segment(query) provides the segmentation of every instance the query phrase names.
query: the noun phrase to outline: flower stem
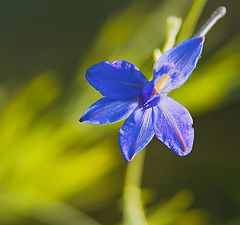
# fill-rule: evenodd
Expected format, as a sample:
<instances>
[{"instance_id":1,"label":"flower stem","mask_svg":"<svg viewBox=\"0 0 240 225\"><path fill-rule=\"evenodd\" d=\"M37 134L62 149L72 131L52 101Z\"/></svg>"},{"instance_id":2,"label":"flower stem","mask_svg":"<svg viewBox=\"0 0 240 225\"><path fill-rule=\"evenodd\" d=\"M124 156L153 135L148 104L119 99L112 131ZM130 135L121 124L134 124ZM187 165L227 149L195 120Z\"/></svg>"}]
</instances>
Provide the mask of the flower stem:
<instances>
[{"instance_id":1,"label":"flower stem","mask_svg":"<svg viewBox=\"0 0 240 225\"><path fill-rule=\"evenodd\" d=\"M147 222L142 204L141 195L141 188L140 188L142 180L142 174L144 165L145 153L146 149L143 149L135 158L132 162L128 163L126 171L124 190L123 197L124 202L123 213L123 224L126 225L147 225Z\"/></svg>"}]
</instances>

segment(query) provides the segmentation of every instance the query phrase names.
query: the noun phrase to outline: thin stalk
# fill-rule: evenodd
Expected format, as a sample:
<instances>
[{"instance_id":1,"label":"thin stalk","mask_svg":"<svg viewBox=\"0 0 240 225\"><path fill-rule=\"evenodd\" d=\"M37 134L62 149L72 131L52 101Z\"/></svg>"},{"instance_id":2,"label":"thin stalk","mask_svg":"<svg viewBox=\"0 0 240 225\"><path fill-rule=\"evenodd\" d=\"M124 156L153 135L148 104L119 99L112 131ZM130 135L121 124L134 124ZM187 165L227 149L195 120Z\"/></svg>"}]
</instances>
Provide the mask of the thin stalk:
<instances>
[{"instance_id":1,"label":"thin stalk","mask_svg":"<svg viewBox=\"0 0 240 225\"><path fill-rule=\"evenodd\" d=\"M168 50L172 48L174 46L176 37L178 33L181 26L182 21L181 18L175 17L176 16L171 16L167 18L167 29L168 31L166 41L162 50L162 51L159 49L158 48L154 50L153 54L154 64L162 54L163 53Z\"/></svg>"},{"instance_id":2,"label":"thin stalk","mask_svg":"<svg viewBox=\"0 0 240 225\"><path fill-rule=\"evenodd\" d=\"M206 22L195 35L195 37L198 37L205 36L208 32L215 24L218 20L225 16L226 12L226 8L223 6L217 8Z\"/></svg>"},{"instance_id":3,"label":"thin stalk","mask_svg":"<svg viewBox=\"0 0 240 225\"><path fill-rule=\"evenodd\" d=\"M143 169L144 165L145 153L146 149L143 149L136 157L132 162L128 163L126 171L124 190L123 197L124 202L123 211L123 225L148 225L147 220L145 215L141 198L141 186ZM175 42L175 38L178 32L181 25L181 19L176 17L169 17L167 21L168 30L168 34L166 42L163 49L163 52L173 47ZM161 53L160 49L156 49L154 52L154 57L156 61L160 57Z\"/></svg>"},{"instance_id":4,"label":"thin stalk","mask_svg":"<svg viewBox=\"0 0 240 225\"><path fill-rule=\"evenodd\" d=\"M145 149L143 149L135 158L132 162L128 163L126 171L124 190L123 197L124 202L123 213L123 224L126 225L148 225L145 215L142 203L141 196L141 187L143 169L144 165L145 153Z\"/></svg>"},{"instance_id":5,"label":"thin stalk","mask_svg":"<svg viewBox=\"0 0 240 225\"><path fill-rule=\"evenodd\" d=\"M178 33L181 26L182 21L181 18L175 17L176 16L171 16L167 18L167 29L168 27L167 39L164 46L162 50L162 52L164 52L170 49L174 46L176 37Z\"/></svg>"}]
</instances>

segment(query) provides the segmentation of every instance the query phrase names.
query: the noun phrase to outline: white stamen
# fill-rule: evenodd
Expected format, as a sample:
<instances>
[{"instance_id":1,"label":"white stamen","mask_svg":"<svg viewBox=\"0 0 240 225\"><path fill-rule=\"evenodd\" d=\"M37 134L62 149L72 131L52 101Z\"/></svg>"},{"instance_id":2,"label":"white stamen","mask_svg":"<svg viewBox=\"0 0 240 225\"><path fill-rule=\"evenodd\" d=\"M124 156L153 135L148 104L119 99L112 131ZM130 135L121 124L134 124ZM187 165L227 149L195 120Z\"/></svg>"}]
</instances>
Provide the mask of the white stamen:
<instances>
[{"instance_id":1,"label":"white stamen","mask_svg":"<svg viewBox=\"0 0 240 225\"><path fill-rule=\"evenodd\" d=\"M155 63L158 59L158 57L159 59L162 54L160 49L158 48L156 48L153 53L153 58Z\"/></svg>"},{"instance_id":2,"label":"white stamen","mask_svg":"<svg viewBox=\"0 0 240 225\"><path fill-rule=\"evenodd\" d=\"M226 14L226 8L224 6L220 6L222 7L217 8L210 17L207 21L200 29L195 35L195 37L198 37L205 36L207 32L211 29L216 22Z\"/></svg>"}]
</instances>

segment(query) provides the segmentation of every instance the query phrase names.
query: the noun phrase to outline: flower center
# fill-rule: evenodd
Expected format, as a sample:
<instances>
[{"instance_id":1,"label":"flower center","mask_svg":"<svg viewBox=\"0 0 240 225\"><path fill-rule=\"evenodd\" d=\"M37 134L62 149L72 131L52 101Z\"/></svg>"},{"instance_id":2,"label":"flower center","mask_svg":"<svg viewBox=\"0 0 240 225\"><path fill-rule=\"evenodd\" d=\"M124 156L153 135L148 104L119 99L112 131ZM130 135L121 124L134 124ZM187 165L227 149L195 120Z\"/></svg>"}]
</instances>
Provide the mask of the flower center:
<instances>
[{"instance_id":1,"label":"flower center","mask_svg":"<svg viewBox=\"0 0 240 225\"><path fill-rule=\"evenodd\" d=\"M167 74L163 74L155 83L155 85L153 81L148 82L144 87L140 96L139 103L140 107L144 108L148 108L153 107L159 104L161 97L161 95L163 95L165 90L167 90L167 88L170 83L170 76Z\"/></svg>"},{"instance_id":2,"label":"flower center","mask_svg":"<svg viewBox=\"0 0 240 225\"><path fill-rule=\"evenodd\" d=\"M170 83L171 79L171 78L168 74L164 74L158 78L155 83L155 88L158 93L165 91Z\"/></svg>"}]
</instances>

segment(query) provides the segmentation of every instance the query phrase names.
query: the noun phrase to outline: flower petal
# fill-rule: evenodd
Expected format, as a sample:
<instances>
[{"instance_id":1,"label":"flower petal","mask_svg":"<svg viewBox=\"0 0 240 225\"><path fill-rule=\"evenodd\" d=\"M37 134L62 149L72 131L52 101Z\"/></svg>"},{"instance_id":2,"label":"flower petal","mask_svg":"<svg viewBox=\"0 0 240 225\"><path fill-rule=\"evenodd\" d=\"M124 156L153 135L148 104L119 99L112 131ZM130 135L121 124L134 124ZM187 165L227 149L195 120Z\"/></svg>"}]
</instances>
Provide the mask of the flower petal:
<instances>
[{"instance_id":1,"label":"flower petal","mask_svg":"<svg viewBox=\"0 0 240 225\"><path fill-rule=\"evenodd\" d=\"M146 109L137 108L124 123L119 132L119 141L122 153L124 157L127 161L131 161L137 153L147 145L150 141L153 138L154 134L152 123L152 108Z\"/></svg>"},{"instance_id":2,"label":"flower petal","mask_svg":"<svg viewBox=\"0 0 240 225\"><path fill-rule=\"evenodd\" d=\"M183 84L188 78L196 66L202 50L204 39L204 37L197 37L185 41L169 50L164 53L157 61L154 67L154 82L156 86L159 81L161 84L161 77L167 74L172 79L169 83L169 87L167 88L166 92L170 92L171 90L176 88Z\"/></svg>"},{"instance_id":3,"label":"flower petal","mask_svg":"<svg viewBox=\"0 0 240 225\"><path fill-rule=\"evenodd\" d=\"M91 85L96 89L103 95L112 99L130 99L135 97L139 95L145 83L147 83L147 80L138 68L134 65L126 61L116 61L112 63L108 61L104 61L93 66L87 70L86 78Z\"/></svg>"},{"instance_id":4,"label":"flower petal","mask_svg":"<svg viewBox=\"0 0 240 225\"><path fill-rule=\"evenodd\" d=\"M137 99L128 100L122 101L113 100L106 97L103 97L87 109L79 121L82 122L94 124L104 124L116 122L125 118L129 116L134 110L137 107L138 103Z\"/></svg>"},{"instance_id":5,"label":"flower petal","mask_svg":"<svg viewBox=\"0 0 240 225\"><path fill-rule=\"evenodd\" d=\"M179 103L166 95L159 105L153 108L153 125L155 134L161 141L178 155L183 156L189 154L192 149L193 142L194 138L194 129L192 126L193 121L191 116L187 109Z\"/></svg>"}]
</instances>

